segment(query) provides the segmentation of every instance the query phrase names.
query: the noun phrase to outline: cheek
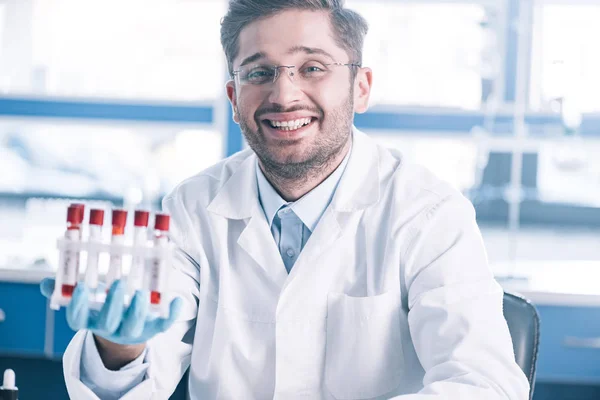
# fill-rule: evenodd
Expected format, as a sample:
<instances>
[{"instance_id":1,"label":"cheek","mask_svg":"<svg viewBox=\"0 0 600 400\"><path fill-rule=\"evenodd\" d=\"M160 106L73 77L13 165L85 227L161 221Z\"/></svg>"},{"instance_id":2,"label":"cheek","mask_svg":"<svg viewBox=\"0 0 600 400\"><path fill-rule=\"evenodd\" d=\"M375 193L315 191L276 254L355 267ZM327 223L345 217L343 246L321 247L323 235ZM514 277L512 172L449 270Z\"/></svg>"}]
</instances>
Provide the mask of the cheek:
<instances>
[{"instance_id":1,"label":"cheek","mask_svg":"<svg viewBox=\"0 0 600 400\"><path fill-rule=\"evenodd\" d=\"M335 111L347 105L351 91L347 81L341 82L337 81L335 85L329 85L321 90L317 97L314 98L316 104L326 112Z\"/></svg>"},{"instance_id":2,"label":"cheek","mask_svg":"<svg viewBox=\"0 0 600 400\"><path fill-rule=\"evenodd\" d=\"M256 111L256 107L254 106L252 102L245 99L240 99L238 103L237 113L238 119L242 119L248 124L254 125L254 116Z\"/></svg>"}]
</instances>

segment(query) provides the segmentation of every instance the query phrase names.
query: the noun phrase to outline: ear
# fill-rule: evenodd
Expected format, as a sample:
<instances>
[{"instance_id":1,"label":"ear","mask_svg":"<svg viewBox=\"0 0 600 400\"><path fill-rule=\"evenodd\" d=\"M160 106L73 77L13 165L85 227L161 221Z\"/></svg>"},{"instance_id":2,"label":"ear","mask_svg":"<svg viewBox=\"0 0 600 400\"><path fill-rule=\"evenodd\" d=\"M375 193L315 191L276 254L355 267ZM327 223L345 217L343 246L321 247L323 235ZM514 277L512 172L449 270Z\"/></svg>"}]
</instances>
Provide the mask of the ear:
<instances>
[{"instance_id":1,"label":"ear","mask_svg":"<svg viewBox=\"0 0 600 400\"><path fill-rule=\"evenodd\" d=\"M370 68L362 67L358 69L357 75L354 81L354 109L355 113L363 113L367 111L369 105L369 101L372 85L372 71Z\"/></svg>"},{"instance_id":2,"label":"ear","mask_svg":"<svg viewBox=\"0 0 600 400\"><path fill-rule=\"evenodd\" d=\"M235 83L232 79L226 83L226 93L232 107L232 113L234 122L238 123L239 125L239 119L237 103L237 97L235 87Z\"/></svg>"}]
</instances>

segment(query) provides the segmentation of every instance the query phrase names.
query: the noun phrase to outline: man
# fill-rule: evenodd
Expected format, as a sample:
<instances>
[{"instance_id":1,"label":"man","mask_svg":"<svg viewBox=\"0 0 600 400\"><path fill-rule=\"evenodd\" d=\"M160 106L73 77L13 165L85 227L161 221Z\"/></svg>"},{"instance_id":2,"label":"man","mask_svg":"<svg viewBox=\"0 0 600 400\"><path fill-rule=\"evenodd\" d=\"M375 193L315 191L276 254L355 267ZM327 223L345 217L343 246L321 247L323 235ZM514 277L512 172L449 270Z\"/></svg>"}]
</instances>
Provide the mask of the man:
<instances>
[{"instance_id":1,"label":"man","mask_svg":"<svg viewBox=\"0 0 600 400\"><path fill-rule=\"evenodd\" d=\"M149 320L147 294L138 291L130 307L124 307L122 282L112 286L105 308L97 315L88 311L86 287L79 285L67 313L69 324L78 332L64 355L64 372L70 395L77 399L167 399L189 365L189 391L192 399L430 399L528 399L528 382L514 360L510 335L502 313L502 292L490 272L471 204L458 192L420 168L404 164L401 157L381 147L353 127L353 115L367 110L373 72L361 65L362 45L368 27L359 15L343 8L342 0L234 0L222 24L221 37L232 79L226 86L234 117L251 147L183 182L164 199L164 207L172 216L175 240L183 255L171 273L171 289L179 297L171 303L170 319Z\"/></svg>"}]
</instances>

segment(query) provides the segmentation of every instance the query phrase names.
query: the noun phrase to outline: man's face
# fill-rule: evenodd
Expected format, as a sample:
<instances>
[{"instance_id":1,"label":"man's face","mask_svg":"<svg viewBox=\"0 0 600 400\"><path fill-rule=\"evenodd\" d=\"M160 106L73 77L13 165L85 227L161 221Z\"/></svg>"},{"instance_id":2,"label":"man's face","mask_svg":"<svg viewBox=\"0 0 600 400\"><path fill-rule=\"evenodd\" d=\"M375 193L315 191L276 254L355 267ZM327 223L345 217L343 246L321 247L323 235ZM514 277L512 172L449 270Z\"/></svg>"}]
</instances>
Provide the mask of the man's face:
<instances>
[{"instance_id":1,"label":"man's face","mask_svg":"<svg viewBox=\"0 0 600 400\"><path fill-rule=\"evenodd\" d=\"M305 176L310 170L324 166L343 150L350 137L354 112L362 112L366 110L371 81L370 71L365 68L358 69L357 79L352 79L352 67L328 65L334 63L353 63L347 52L336 44L328 13L320 12L290 10L252 23L243 29L239 38L239 52L233 63L234 70L257 71L253 76L261 77L265 75L263 66L297 66L293 69L278 68L279 77L273 83L271 78L264 84L249 80L242 82L238 79L227 84L227 91L234 110L234 118L239 124L246 139L265 167L290 178ZM242 80L249 75L239 75Z\"/></svg>"}]
</instances>

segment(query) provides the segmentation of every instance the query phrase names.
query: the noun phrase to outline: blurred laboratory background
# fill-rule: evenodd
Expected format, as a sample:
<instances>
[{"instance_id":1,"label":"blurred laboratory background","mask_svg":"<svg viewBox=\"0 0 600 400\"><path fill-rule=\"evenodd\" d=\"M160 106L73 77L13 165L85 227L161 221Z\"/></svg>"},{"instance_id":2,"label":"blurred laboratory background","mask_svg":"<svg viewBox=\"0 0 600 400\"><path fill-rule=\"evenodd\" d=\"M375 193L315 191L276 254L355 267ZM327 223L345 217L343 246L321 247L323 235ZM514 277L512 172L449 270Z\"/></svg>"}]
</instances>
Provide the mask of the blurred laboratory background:
<instances>
[{"instance_id":1,"label":"blurred laboratory background","mask_svg":"<svg viewBox=\"0 0 600 400\"><path fill-rule=\"evenodd\" d=\"M363 64L374 70L374 85L370 112L356 117L355 125L384 145L401 151L407 160L423 164L461 190L474 203L492 268L507 291L521 293L537 307L542 324L534 399L600 399L600 135L600 0L348 0L346 5L360 12L370 23ZM158 210L161 198L181 180L246 147L237 126L232 121L224 90L227 74L219 39L220 20L226 11L226 0L0 0L0 368L15 368L24 398L38 398L34 388L53 387L65 399L59 359L72 334L64 322L64 313L49 312L36 284L44 276L51 276L57 260L56 239L64 231L65 205L72 201ZM44 374L23 373L31 368L43 368Z\"/></svg>"}]
</instances>

